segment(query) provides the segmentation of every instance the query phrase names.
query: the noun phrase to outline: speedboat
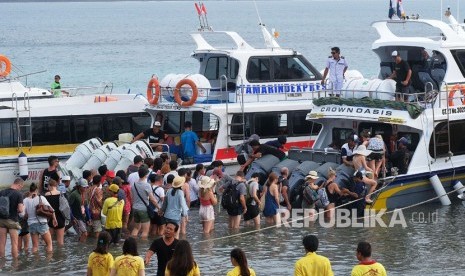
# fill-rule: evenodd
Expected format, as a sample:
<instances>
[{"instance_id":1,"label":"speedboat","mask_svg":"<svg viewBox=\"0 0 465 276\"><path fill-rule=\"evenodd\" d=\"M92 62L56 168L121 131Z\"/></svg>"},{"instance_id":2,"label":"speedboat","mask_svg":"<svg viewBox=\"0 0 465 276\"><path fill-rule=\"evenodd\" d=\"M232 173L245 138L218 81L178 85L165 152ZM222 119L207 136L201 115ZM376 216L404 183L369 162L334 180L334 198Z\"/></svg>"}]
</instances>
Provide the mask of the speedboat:
<instances>
[{"instance_id":1,"label":"speedboat","mask_svg":"<svg viewBox=\"0 0 465 276\"><path fill-rule=\"evenodd\" d=\"M71 155L79 144L91 138L98 137L105 142L117 140L120 133L138 133L150 126L150 116L142 110L147 103L146 98L140 95L112 93L112 84L104 84L100 86L80 88L63 88L69 95L65 97L55 97L52 92L44 89L27 87L17 78L10 74L11 62L3 55L0 62L10 64L10 67L0 65L0 131L1 135L0 144L0 186L4 187L11 185L15 178L21 176L29 182L37 182L42 171L48 167L47 158L51 155L58 156L60 161L66 161Z\"/></svg>"},{"instance_id":2,"label":"speedboat","mask_svg":"<svg viewBox=\"0 0 465 276\"><path fill-rule=\"evenodd\" d=\"M237 163L237 147L254 134L259 135L261 143L272 140L282 135L287 137L286 149L293 147L311 147L315 136L321 129L320 125L304 120L310 108L312 99L319 97L319 93L326 87L321 84L322 74L297 50L279 47L276 32L270 32L263 23L259 25L264 39L264 47L256 48L247 43L238 33L231 31L215 31L209 26L201 7L198 8L201 25L198 31L191 34L197 46L190 56L199 62L199 71L194 74L169 74L159 79L155 78L150 79L147 90L147 97L150 104L144 109L156 120L161 120L163 130L170 136L170 152L182 158L179 140L185 121L192 121L192 130L196 132L207 151L205 155L199 150L194 158L194 163L205 163L220 159L225 165Z\"/></svg>"},{"instance_id":3,"label":"speedboat","mask_svg":"<svg viewBox=\"0 0 465 276\"><path fill-rule=\"evenodd\" d=\"M465 179L465 143L463 137L465 125L465 34L463 26L448 12L446 16L450 22L435 20L388 20L371 23L380 36L371 47L380 60L380 68L379 79L372 82L379 82L391 75L393 68L392 52L396 50L412 69L412 82L409 97L405 102L396 101L394 93L371 91L346 90L344 98L323 97L312 102L312 107L307 117L308 121L321 124L322 129L314 143L314 150L326 148L330 144L341 146L351 134L365 131L373 135L381 135L386 146L388 170L380 172L378 190L372 197L374 201L370 207L376 210L400 208L433 201L446 205L451 204L450 198L456 191L461 198L464 188L462 183ZM396 172L396 168L389 166L390 162L389 156L397 150L399 138L406 142L408 150L403 161L407 168L405 172ZM432 30L434 35L419 36L423 30Z\"/></svg>"}]
</instances>

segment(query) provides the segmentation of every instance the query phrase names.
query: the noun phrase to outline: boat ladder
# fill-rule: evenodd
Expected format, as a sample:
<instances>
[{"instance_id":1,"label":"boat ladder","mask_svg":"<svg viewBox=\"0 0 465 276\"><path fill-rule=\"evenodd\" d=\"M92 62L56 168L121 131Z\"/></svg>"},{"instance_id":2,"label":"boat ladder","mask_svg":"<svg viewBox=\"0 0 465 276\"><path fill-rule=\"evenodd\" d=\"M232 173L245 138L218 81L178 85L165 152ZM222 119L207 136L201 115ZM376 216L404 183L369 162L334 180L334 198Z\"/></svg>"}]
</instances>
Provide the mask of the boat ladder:
<instances>
[{"instance_id":1,"label":"boat ladder","mask_svg":"<svg viewBox=\"0 0 465 276\"><path fill-rule=\"evenodd\" d=\"M17 145L18 149L22 149L26 145L28 145L30 150L32 147L32 125L31 114L30 101L28 92L25 92L22 99L23 103L21 104L17 103L22 100L18 98L16 93L12 93L12 108L16 110L16 118L17 140Z\"/></svg>"}]
</instances>

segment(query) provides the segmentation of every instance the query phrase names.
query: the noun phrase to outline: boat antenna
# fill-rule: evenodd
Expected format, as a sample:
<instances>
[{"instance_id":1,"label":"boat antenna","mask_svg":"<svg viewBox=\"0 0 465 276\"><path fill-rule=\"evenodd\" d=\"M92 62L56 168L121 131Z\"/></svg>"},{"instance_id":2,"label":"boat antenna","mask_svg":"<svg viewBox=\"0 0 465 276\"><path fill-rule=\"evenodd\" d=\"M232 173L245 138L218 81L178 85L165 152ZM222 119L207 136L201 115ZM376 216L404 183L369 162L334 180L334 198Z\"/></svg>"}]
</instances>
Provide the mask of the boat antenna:
<instances>
[{"instance_id":1,"label":"boat antenna","mask_svg":"<svg viewBox=\"0 0 465 276\"><path fill-rule=\"evenodd\" d=\"M262 22L258 9L257 5L255 0L253 1L255 8L259 21L259 25L261 26L265 26Z\"/></svg>"},{"instance_id":2,"label":"boat antenna","mask_svg":"<svg viewBox=\"0 0 465 276\"><path fill-rule=\"evenodd\" d=\"M257 5L255 0L253 2L256 10L259 21L259 25L262 31L263 37L264 37L265 45L268 48L280 48L280 47L275 38L270 33L266 28L265 24L263 23L262 22L258 9ZM277 33L278 32L274 33L277 34Z\"/></svg>"}]
</instances>

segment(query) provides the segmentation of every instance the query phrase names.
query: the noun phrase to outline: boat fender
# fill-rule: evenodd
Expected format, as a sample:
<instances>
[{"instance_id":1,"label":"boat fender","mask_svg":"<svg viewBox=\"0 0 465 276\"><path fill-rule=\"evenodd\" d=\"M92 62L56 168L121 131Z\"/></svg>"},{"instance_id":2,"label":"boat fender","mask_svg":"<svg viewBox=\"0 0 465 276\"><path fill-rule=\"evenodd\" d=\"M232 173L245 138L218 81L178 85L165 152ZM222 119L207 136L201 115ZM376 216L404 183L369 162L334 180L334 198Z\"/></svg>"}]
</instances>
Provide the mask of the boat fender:
<instances>
[{"instance_id":1,"label":"boat fender","mask_svg":"<svg viewBox=\"0 0 465 276\"><path fill-rule=\"evenodd\" d=\"M447 205L451 205L451 202L437 174L433 174L429 179L442 205L446 206Z\"/></svg>"},{"instance_id":2,"label":"boat fender","mask_svg":"<svg viewBox=\"0 0 465 276\"><path fill-rule=\"evenodd\" d=\"M448 99L449 106L454 106L454 96L456 91L460 91L463 97L464 95L465 97L465 86L459 85L461 84L457 84L453 86L448 96L449 100ZM460 101L462 101L462 105L465 105L465 98L464 98Z\"/></svg>"},{"instance_id":3,"label":"boat fender","mask_svg":"<svg viewBox=\"0 0 465 276\"><path fill-rule=\"evenodd\" d=\"M193 105L196 101L198 96L198 90L197 86L194 81L193 81L189 79L183 79L178 82L174 91L174 98L177 103L181 106L189 106ZM188 85L190 86L192 90L192 94L191 98L187 101L182 101L181 96L181 87L184 85Z\"/></svg>"},{"instance_id":4,"label":"boat fender","mask_svg":"<svg viewBox=\"0 0 465 276\"><path fill-rule=\"evenodd\" d=\"M460 181L456 180L455 183L453 181L453 189L457 191L458 195L458 198L463 200L465 199L464 190L465 192L465 187Z\"/></svg>"},{"instance_id":5,"label":"boat fender","mask_svg":"<svg viewBox=\"0 0 465 276\"><path fill-rule=\"evenodd\" d=\"M148 84L147 89L147 99L151 105L157 105L160 97L161 91L160 85L158 79L156 78L151 78ZM155 94L153 94L153 90L155 90Z\"/></svg>"},{"instance_id":6,"label":"boat fender","mask_svg":"<svg viewBox=\"0 0 465 276\"><path fill-rule=\"evenodd\" d=\"M27 155L23 152L21 152L18 157L19 171L19 176L24 180L26 180L28 177L28 164Z\"/></svg>"},{"instance_id":7,"label":"boat fender","mask_svg":"<svg viewBox=\"0 0 465 276\"><path fill-rule=\"evenodd\" d=\"M0 77L5 77L9 75L11 71L11 63L9 59L6 56L0 55L0 64L4 63L4 66L0 66ZM1 70L3 67L3 71Z\"/></svg>"}]
</instances>

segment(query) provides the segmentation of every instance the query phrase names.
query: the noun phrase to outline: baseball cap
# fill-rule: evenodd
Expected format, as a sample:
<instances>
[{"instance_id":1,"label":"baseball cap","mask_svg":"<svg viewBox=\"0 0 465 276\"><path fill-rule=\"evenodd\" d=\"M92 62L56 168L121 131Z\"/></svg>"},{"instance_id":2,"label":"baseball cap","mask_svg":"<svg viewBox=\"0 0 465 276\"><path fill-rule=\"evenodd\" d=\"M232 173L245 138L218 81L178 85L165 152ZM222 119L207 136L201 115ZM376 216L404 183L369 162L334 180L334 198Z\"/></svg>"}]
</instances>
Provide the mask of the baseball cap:
<instances>
[{"instance_id":1,"label":"baseball cap","mask_svg":"<svg viewBox=\"0 0 465 276\"><path fill-rule=\"evenodd\" d=\"M153 125L154 126L161 127L161 123L159 121L155 121Z\"/></svg>"},{"instance_id":2,"label":"baseball cap","mask_svg":"<svg viewBox=\"0 0 465 276\"><path fill-rule=\"evenodd\" d=\"M62 181L70 181L71 179L69 175L65 175L62 177Z\"/></svg>"},{"instance_id":3,"label":"baseball cap","mask_svg":"<svg viewBox=\"0 0 465 276\"><path fill-rule=\"evenodd\" d=\"M106 172L106 176L112 178L114 178L116 175L114 171L113 170L109 170Z\"/></svg>"},{"instance_id":4,"label":"baseball cap","mask_svg":"<svg viewBox=\"0 0 465 276\"><path fill-rule=\"evenodd\" d=\"M86 179L80 178L76 184L78 186L80 186L84 188L88 187L88 183Z\"/></svg>"},{"instance_id":5,"label":"baseball cap","mask_svg":"<svg viewBox=\"0 0 465 276\"><path fill-rule=\"evenodd\" d=\"M398 141L398 143L402 143L404 145L409 145L409 142L407 138L403 137L401 137Z\"/></svg>"},{"instance_id":6,"label":"baseball cap","mask_svg":"<svg viewBox=\"0 0 465 276\"><path fill-rule=\"evenodd\" d=\"M391 55L394 57L398 56L398 52L397 51L393 51Z\"/></svg>"},{"instance_id":7,"label":"baseball cap","mask_svg":"<svg viewBox=\"0 0 465 276\"><path fill-rule=\"evenodd\" d=\"M119 186L115 184L111 184L109 187L109 190L114 193L118 193L119 189Z\"/></svg>"}]
</instances>

